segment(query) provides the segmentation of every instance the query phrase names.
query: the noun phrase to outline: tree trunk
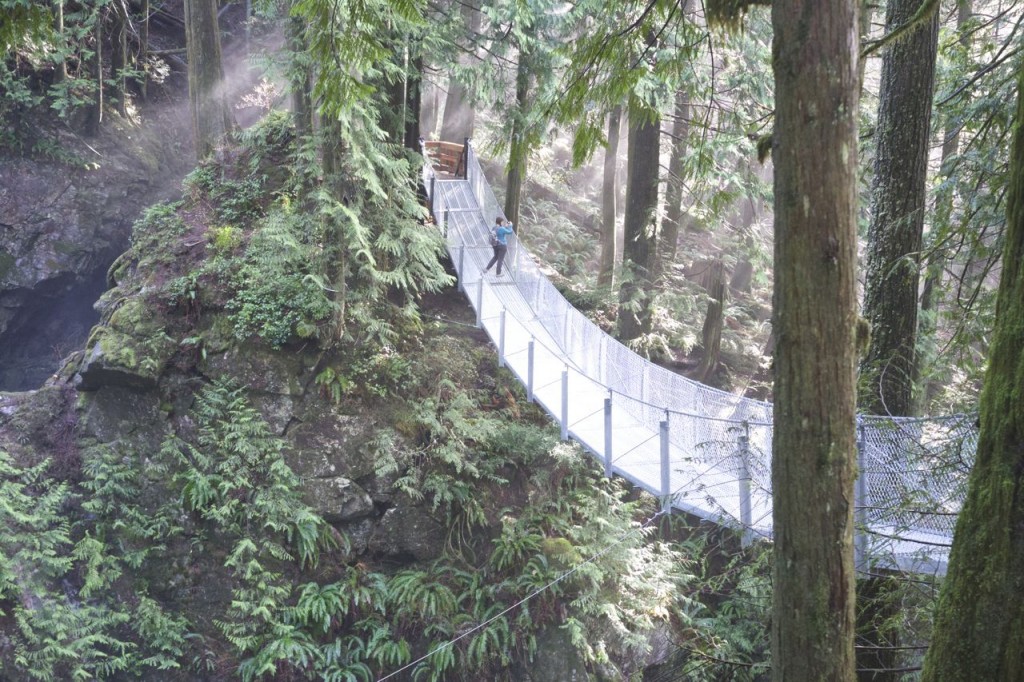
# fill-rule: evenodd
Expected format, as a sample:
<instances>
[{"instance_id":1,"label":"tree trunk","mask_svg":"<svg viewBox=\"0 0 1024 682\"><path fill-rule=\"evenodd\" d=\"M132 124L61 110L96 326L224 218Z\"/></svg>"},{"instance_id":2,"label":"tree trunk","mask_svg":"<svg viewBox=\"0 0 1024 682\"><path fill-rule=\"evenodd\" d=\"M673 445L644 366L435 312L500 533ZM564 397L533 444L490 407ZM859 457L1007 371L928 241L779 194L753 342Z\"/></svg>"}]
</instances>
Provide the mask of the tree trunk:
<instances>
[{"instance_id":1,"label":"tree trunk","mask_svg":"<svg viewBox=\"0 0 1024 682\"><path fill-rule=\"evenodd\" d=\"M55 0L55 5L54 28L62 50L66 44L64 20L64 0ZM62 59L55 65L54 76L54 80L55 84L60 84L65 82L68 78L67 59Z\"/></svg>"},{"instance_id":2,"label":"tree trunk","mask_svg":"<svg viewBox=\"0 0 1024 682\"><path fill-rule=\"evenodd\" d=\"M91 65L92 74L95 85L95 96L84 122L84 133L88 136L94 136L98 134L103 119L104 101L103 52L105 10L98 10L96 14L94 31L95 47Z\"/></svg>"},{"instance_id":3,"label":"tree trunk","mask_svg":"<svg viewBox=\"0 0 1024 682\"><path fill-rule=\"evenodd\" d=\"M139 93L140 97L144 102L148 97L148 84L149 62L148 58L149 46L149 28L150 0L142 0L141 7L142 19L140 23L139 34L140 47L139 45L138 67L141 72L139 79Z\"/></svg>"},{"instance_id":4,"label":"tree trunk","mask_svg":"<svg viewBox=\"0 0 1024 682\"><path fill-rule=\"evenodd\" d=\"M307 60L299 58L292 58L289 63L288 71L292 109L292 114L296 129L296 133L299 138L309 135L313 132L313 119L314 111L312 97L312 89L313 79L312 68ZM289 49L297 55L303 55L309 50L305 34L305 21L300 17L291 17L287 22Z\"/></svg>"},{"instance_id":5,"label":"tree trunk","mask_svg":"<svg viewBox=\"0 0 1024 682\"><path fill-rule=\"evenodd\" d=\"M519 217L522 188L525 179L530 150L525 128L530 79L529 59L526 55L520 54L517 70L516 85L516 109L513 115L513 124L510 145L504 209L505 216L515 225L519 225Z\"/></svg>"},{"instance_id":6,"label":"tree trunk","mask_svg":"<svg viewBox=\"0 0 1024 682\"><path fill-rule=\"evenodd\" d=\"M856 188L857 174L858 44L858 0L773 0L772 11L776 114L773 141L775 221L774 358L774 433L772 455L774 534L772 647L772 679L781 682L807 680L854 681L854 633L853 492L855 457Z\"/></svg>"},{"instance_id":7,"label":"tree trunk","mask_svg":"<svg viewBox=\"0 0 1024 682\"><path fill-rule=\"evenodd\" d=\"M601 247L598 280L598 285L610 287L613 283L616 258L617 192L617 179L618 153L622 107L620 105L613 108L609 115L608 130L608 142L604 157L602 195Z\"/></svg>"},{"instance_id":8,"label":"tree trunk","mask_svg":"<svg viewBox=\"0 0 1024 682\"><path fill-rule=\"evenodd\" d=\"M127 40L129 21L128 8L125 0L115 0L112 4L113 24L111 38L111 66L112 94L119 113L123 116L127 116L127 82L126 71L129 65Z\"/></svg>"},{"instance_id":9,"label":"tree trunk","mask_svg":"<svg viewBox=\"0 0 1024 682\"><path fill-rule=\"evenodd\" d=\"M688 150L688 140L690 109L689 93L681 88L675 95L674 118L672 129L672 145L668 168L668 175L665 194L665 216L662 223L658 263L658 280L676 261L679 232L684 220L684 214L682 205L684 160Z\"/></svg>"},{"instance_id":10,"label":"tree trunk","mask_svg":"<svg viewBox=\"0 0 1024 682\"><path fill-rule=\"evenodd\" d=\"M718 367L722 332L724 320L724 305L726 297L727 285L724 264L719 258L710 265L705 277L704 285L709 297L708 307L702 331L702 341L703 355L693 377L694 380L706 383Z\"/></svg>"},{"instance_id":11,"label":"tree trunk","mask_svg":"<svg viewBox=\"0 0 1024 682\"><path fill-rule=\"evenodd\" d=\"M344 241L344 232L338 217L333 214L323 213L321 219L326 221L323 227L327 264L325 270L332 289L336 308L332 323L331 339L336 342L344 336L346 317L347 275L347 261L348 249ZM341 175L342 161L345 152L339 121L335 118L324 118L323 123L321 156L323 161L324 179L327 190L335 200L344 202L345 190Z\"/></svg>"},{"instance_id":12,"label":"tree trunk","mask_svg":"<svg viewBox=\"0 0 1024 682\"><path fill-rule=\"evenodd\" d=\"M424 77L421 83L422 98L421 103L421 133L425 139L434 139L437 129L437 121L440 103L441 90L433 79L426 79L426 70L421 72Z\"/></svg>"},{"instance_id":13,"label":"tree trunk","mask_svg":"<svg viewBox=\"0 0 1024 682\"><path fill-rule=\"evenodd\" d=\"M913 413L917 335L919 271L924 219L932 101L938 33L938 12L931 20L905 39L894 44L884 53L880 87L872 193L871 222L869 226L863 314L871 326L871 342L861 364L861 408L868 413L907 416ZM893 625L892 585L884 578L871 577L858 582L858 628L864 647L857 652L858 679L864 682L894 682L902 676L896 670L899 632ZM886 32L892 31L910 20L920 5L920 0L889 0L886 13Z\"/></svg>"},{"instance_id":14,"label":"tree trunk","mask_svg":"<svg viewBox=\"0 0 1024 682\"><path fill-rule=\"evenodd\" d=\"M404 135L404 146L418 153L420 149L419 140L421 136L420 118L422 107L421 95L424 66L423 56L420 54L411 60L406 72L405 122Z\"/></svg>"},{"instance_id":15,"label":"tree trunk","mask_svg":"<svg viewBox=\"0 0 1024 682\"><path fill-rule=\"evenodd\" d=\"M201 160L213 151L218 141L234 127L232 116L222 91L223 75L216 0L184 0L188 70L189 97L196 156Z\"/></svg>"},{"instance_id":16,"label":"tree trunk","mask_svg":"<svg viewBox=\"0 0 1024 682\"><path fill-rule=\"evenodd\" d=\"M625 215L624 221L623 280L620 290L617 322L619 338L625 342L651 332L653 285L652 278L656 246L655 212L657 207L659 170L660 119L655 112L643 111L639 102L635 99L630 106L628 129L628 166Z\"/></svg>"},{"instance_id":17,"label":"tree trunk","mask_svg":"<svg viewBox=\"0 0 1024 682\"><path fill-rule=\"evenodd\" d=\"M1019 397L1024 381L1024 263L1024 126L1014 126L1001 276L989 362L980 401L980 429L975 462L970 475L967 495L957 524L946 577L942 585L932 640L924 662L922 682L1024 681L1024 493L1024 403ZM1024 68L1019 71L1016 121L1024 121Z\"/></svg>"},{"instance_id":18,"label":"tree trunk","mask_svg":"<svg viewBox=\"0 0 1024 682\"><path fill-rule=\"evenodd\" d=\"M919 266L926 199L926 183L931 121L931 112L938 31L938 12L932 19L908 37L892 45L884 54L876 134L877 143L872 186L872 219L869 227L863 315L871 325L871 343L862 364L862 408L873 414L909 415L912 411L918 302ZM890 0L887 6L886 29L890 31L908 22L920 6L920 0Z\"/></svg>"},{"instance_id":19,"label":"tree trunk","mask_svg":"<svg viewBox=\"0 0 1024 682\"><path fill-rule=\"evenodd\" d=\"M444 140L461 142L466 137L472 138L475 125L475 113L473 109L470 94L462 84L450 76L448 83L448 91L444 110L440 138ZM462 16L469 35L474 38L479 34L481 21L480 0L468 0L462 3ZM460 58L460 63L464 65L469 63L469 57L463 54Z\"/></svg>"}]
</instances>

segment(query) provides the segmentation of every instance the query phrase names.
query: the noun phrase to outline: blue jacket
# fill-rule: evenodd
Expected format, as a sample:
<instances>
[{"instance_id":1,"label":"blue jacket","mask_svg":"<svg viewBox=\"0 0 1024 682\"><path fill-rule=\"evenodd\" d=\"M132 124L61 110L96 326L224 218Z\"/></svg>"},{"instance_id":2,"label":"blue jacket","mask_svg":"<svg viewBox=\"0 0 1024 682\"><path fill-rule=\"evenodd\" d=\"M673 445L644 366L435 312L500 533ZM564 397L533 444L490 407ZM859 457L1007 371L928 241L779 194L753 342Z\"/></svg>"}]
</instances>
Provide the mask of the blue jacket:
<instances>
[{"instance_id":1,"label":"blue jacket","mask_svg":"<svg viewBox=\"0 0 1024 682\"><path fill-rule=\"evenodd\" d=\"M495 234L499 243L503 245L507 245L507 236L513 234L514 230L512 229L511 224L506 224L495 228Z\"/></svg>"}]
</instances>

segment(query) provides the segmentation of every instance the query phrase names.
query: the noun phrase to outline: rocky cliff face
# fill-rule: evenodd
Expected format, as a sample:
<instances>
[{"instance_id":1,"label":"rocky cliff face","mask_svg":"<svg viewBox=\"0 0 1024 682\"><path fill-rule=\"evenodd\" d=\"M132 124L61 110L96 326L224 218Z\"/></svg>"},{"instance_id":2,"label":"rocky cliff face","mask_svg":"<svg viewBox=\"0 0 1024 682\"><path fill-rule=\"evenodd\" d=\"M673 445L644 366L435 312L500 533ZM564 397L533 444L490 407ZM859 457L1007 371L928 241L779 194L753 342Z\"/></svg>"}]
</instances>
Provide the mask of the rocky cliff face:
<instances>
[{"instance_id":1,"label":"rocky cliff face","mask_svg":"<svg viewBox=\"0 0 1024 682\"><path fill-rule=\"evenodd\" d=\"M131 227L142 208L178 192L180 179L186 170L182 160L189 158L187 128L171 111L146 112L143 126L116 119L108 123L99 137L87 141L65 129L54 129L45 153L27 157L0 156L0 390L24 390L38 387L55 369L66 354L81 347L91 326L99 319L91 306L107 287L106 272L112 261L128 247Z\"/></svg>"}]
</instances>

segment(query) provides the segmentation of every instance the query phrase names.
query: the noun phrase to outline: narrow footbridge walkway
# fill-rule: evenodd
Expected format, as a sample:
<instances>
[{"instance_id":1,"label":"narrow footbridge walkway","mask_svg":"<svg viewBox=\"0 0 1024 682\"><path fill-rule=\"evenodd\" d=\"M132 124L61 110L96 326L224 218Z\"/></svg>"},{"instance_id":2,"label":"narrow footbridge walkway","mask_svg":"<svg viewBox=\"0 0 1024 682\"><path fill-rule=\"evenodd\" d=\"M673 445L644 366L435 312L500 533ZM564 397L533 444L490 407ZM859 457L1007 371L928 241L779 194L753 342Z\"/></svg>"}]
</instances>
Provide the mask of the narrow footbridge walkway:
<instances>
[{"instance_id":1,"label":"narrow footbridge walkway","mask_svg":"<svg viewBox=\"0 0 1024 682\"><path fill-rule=\"evenodd\" d=\"M563 439L574 438L603 463L607 475L618 475L659 497L664 505L741 531L746 541L772 537L770 465L773 405L715 390L652 364L606 334L567 302L540 270L531 254L513 235L502 277L481 272L493 253L488 241L488 229L502 213L470 144L453 157L450 143L427 143L424 153L435 162L424 165L423 182L436 224L442 230L463 291L498 351L498 361L517 376L531 397L559 422ZM878 566L922 573L944 574L957 513L964 497L977 436L972 419L961 415L928 419L858 418L858 460L860 476L856 484L857 558L859 571ZM450 165L438 159L444 154L458 159Z\"/></svg>"}]
</instances>

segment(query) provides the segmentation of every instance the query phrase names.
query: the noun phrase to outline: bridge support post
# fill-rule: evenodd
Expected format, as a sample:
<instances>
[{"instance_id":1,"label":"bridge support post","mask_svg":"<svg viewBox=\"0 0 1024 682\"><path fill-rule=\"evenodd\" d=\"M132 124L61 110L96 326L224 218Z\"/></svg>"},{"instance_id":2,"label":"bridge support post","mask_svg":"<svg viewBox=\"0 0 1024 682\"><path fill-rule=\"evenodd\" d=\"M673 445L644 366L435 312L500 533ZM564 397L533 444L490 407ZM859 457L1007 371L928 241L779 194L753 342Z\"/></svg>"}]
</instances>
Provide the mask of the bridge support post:
<instances>
[{"instance_id":1,"label":"bridge support post","mask_svg":"<svg viewBox=\"0 0 1024 682\"><path fill-rule=\"evenodd\" d=\"M436 206L436 176L431 175L430 182L430 197L429 195L431 210L434 211ZM438 217L435 213L435 219Z\"/></svg>"},{"instance_id":2,"label":"bridge support post","mask_svg":"<svg viewBox=\"0 0 1024 682\"><path fill-rule=\"evenodd\" d=\"M464 272L464 265L465 245L460 243L458 251L457 270L458 288L460 292L465 293Z\"/></svg>"},{"instance_id":3,"label":"bridge support post","mask_svg":"<svg viewBox=\"0 0 1024 682\"><path fill-rule=\"evenodd\" d=\"M866 570L866 566L868 551L868 536L866 532L868 505L868 488L866 468L867 461L866 450L865 430L863 424L857 424L857 476L854 495L855 507L854 547L855 557L855 570Z\"/></svg>"},{"instance_id":4,"label":"bridge support post","mask_svg":"<svg viewBox=\"0 0 1024 682\"><path fill-rule=\"evenodd\" d=\"M743 433L739 437L739 496L741 531L741 545L746 548L751 544L752 536L751 481L749 470L749 422L743 421Z\"/></svg>"},{"instance_id":5,"label":"bridge support post","mask_svg":"<svg viewBox=\"0 0 1024 682\"><path fill-rule=\"evenodd\" d=\"M498 367L505 367L505 341L506 319L506 309L503 307L500 313L499 338L498 351Z\"/></svg>"},{"instance_id":6,"label":"bridge support post","mask_svg":"<svg viewBox=\"0 0 1024 682\"><path fill-rule=\"evenodd\" d=\"M477 293L476 300L477 304L476 315L476 328L482 328L482 318L483 290L484 283L482 275L477 282Z\"/></svg>"},{"instance_id":7,"label":"bridge support post","mask_svg":"<svg viewBox=\"0 0 1024 682\"><path fill-rule=\"evenodd\" d=\"M528 357L527 380L527 395L528 401L533 402L534 400L534 394L533 390L534 384L534 349L535 343L532 336L528 344Z\"/></svg>"},{"instance_id":8,"label":"bridge support post","mask_svg":"<svg viewBox=\"0 0 1024 682\"><path fill-rule=\"evenodd\" d=\"M671 497L672 493L671 484L671 478L669 436L669 425L668 414L666 411L665 419L660 422L660 451L662 511L669 511L671 507Z\"/></svg>"},{"instance_id":9,"label":"bridge support post","mask_svg":"<svg viewBox=\"0 0 1024 682\"><path fill-rule=\"evenodd\" d=\"M612 393L609 391L608 397L604 399L604 454L605 476L609 479L612 475L613 454L612 443Z\"/></svg>"},{"instance_id":10,"label":"bridge support post","mask_svg":"<svg viewBox=\"0 0 1024 682\"><path fill-rule=\"evenodd\" d=\"M562 373L561 418L561 438L564 442L568 440L568 409L569 401L568 378L569 373L567 366Z\"/></svg>"},{"instance_id":11,"label":"bridge support post","mask_svg":"<svg viewBox=\"0 0 1024 682\"><path fill-rule=\"evenodd\" d=\"M444 240L447 240L448 236L448 232L450 221L450 210L446 208L444 211L442 232Z\"/></svg>"}]
</instances>

